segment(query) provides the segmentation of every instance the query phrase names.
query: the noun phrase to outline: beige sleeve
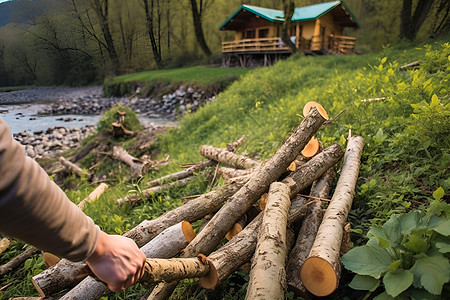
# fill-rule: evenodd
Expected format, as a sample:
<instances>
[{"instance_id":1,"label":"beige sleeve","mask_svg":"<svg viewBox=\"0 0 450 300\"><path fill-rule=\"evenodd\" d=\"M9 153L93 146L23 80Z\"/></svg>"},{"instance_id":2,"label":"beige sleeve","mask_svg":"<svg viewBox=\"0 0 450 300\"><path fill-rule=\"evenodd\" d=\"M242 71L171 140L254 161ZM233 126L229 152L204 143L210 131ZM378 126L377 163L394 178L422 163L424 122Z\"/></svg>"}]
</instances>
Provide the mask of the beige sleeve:
<instances>
[{"instance_id":1,"label":"beige sleeve","mask_svg":"<svg viewBox=\"0 0 450 300\"><path fill-rule=\"evenodd\" d=\"M10 130L4 121L0 118L0 231L5 235L17 238L42 250L48 251L56 255L75 261L83 260L91 254L96 245L99 230L92 220L88 217L74 204L70 201L62 190L51 180L43 169L32 159L26 156L23 147L13 139Z\"/></svg>"}]
</instances>

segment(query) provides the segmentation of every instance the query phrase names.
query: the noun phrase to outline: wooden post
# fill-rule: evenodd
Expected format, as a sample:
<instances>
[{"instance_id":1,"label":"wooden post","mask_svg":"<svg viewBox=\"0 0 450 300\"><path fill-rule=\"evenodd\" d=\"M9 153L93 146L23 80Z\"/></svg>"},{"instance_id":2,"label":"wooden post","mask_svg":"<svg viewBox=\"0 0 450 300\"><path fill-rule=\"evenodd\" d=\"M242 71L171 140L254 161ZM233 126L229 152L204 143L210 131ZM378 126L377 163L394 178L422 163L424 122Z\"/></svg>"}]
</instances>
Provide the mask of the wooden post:
<instances>
[{"instance_id":1,"label":"wooden post","mask_svg":"<svg viewBox=\"0 0 450 300\"><path fill-rule=\"evenodd\" d=\"M263 218L261 227L259 231L257 244L253 260L249 283L245 299L284 299L284 293L286 289L286 276L285 271L286 249L286 230L288 213L290 205L289 188L286 184L279 182L273 182L270 186L268 199Z\"/></svg>"},{"instance_id":2,"label":"wooden post","mask_svg":"<svg viewBox=\"0 0 450 300\"><path fill-rule=\"evenodd\" d=\"M300 275L305 288L313 294L317 296L326 296L332 293L338 286L341 268L340 259L339 255L343 234L343 228L346 222L349 211L351 207L359 171L361 154L364 142L363 138L359 136L353 136L349 138L340 177L331 201L326 211L314 242L308 257L302 267Z\"/></svg>"}]
</instances>

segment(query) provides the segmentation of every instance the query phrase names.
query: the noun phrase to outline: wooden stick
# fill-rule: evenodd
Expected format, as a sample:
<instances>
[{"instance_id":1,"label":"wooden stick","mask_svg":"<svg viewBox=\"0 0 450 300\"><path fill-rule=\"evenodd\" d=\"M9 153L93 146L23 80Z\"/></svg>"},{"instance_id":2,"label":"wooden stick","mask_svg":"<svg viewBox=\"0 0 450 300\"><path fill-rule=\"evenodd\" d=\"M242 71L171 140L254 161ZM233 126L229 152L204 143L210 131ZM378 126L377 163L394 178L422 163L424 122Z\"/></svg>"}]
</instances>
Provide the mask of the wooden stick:
<instances>
[{"instance_id":1,"label":"wooden stick","mask_svg":"<svg viewBox=\"0 0 450 300\"><path fill-rule=\"evenodd\" d=\"M288 289L294 292L298 296L305 298L310 298L300 279L300 270L309 253L316 236L319 227L322 220L324 203L322 202L326 196L327 198L332 188L334 177L334 172L331 167L326 173L313 183L309 198L315 199L308 208L308 213L302 223L295 245L289 254L289 258L286 267L286 274Z\"/></svg>"},{"instance_id":2,"label":"wooden stick","mask_svg":"<svg viewBox=\"0 0 450 300\"><path fill-rule=\"evenodd\" d=\"M34 254L40 252L38 251L40 250L33 246L30 246L24 251L8 262L0 266L0 276L2 276L18 266L23 263L23 262Z\"/></svg>"},{"instance_id":3,"label":"wooden stick","mask_svg":"<svg viewBox=\"0 0 450 300\"><path fill-rule=\"evenodd\" d=\"M78 204L78 207L82 210L85 208L86 204L97 200L106 190L108 187L108 185L104 183L102 183L92 192L84 199Z\"/></svg>"},{"instance_id":4,"label":"wooden stick","mask_svg":"<svg viewBox=\"0 0 450 300\"><path fill-rule=\"evenodd\" d=\"M339 280L341 268L339 252L341 245L343 234L343 230L349 211L351 207L359 171L361 154L364 142L363 138L358 136L353 136L349 138L340 177L331 201L326 211L314 242L308 257L302 267L300 275L305 288L313 294L317 296L326 296L332 293L337 288Z\"/></svg>"},{"instance_id":5,"label":"wooden stick","mask_svg":"<svg viewBox=\"0 0 450 300\"><path fill-rule=\"evenodd\" d=\"M175 256L194 238L195 234L189 222L183 221L172 226L166 229L145 245L139 249L149 258L171 258ZM87 277L68 292L62 299L67 299L94 300L100 298L105 293L109 291L107 287L103 283L98 281L92 277ZM47 288L40 286L43 295L50 292ZM33 280L37 281L34 277Z\"/></svg>"},{"instance_id":6,"label":"wooden stick","mask_svg":"<svg viewBox=\"0 0 450 300\"><path fill-rule=\"evenodd\" d=\"M278 182L273 182L270 186L268 199L258 237L255 253L253 259L249 282L245 299L283 299L286 288L285 259L286 261L286 234L287 218L290 205L289 188L286 184Z\"/></svg>"},{"instance_id":7,"label":"wooden stick","mask_svg":"<svg viewBox=\"0 0 450 300\"><path fill-rule=\"evenodd\" d=\"M78 177L87 176L89 180L91 178L91 174L90 174L84 170L68 160L61 156L60 155L59 159L61 163L65 168L65 169L75 173Z\"/></svg>"},{"instance_id":8,"label":"wooden stick","mask_svg":"<svg viewBox=\"0 0 450 300\"><path fill-rule=\"evenodd\" d=\"M180 180L181 179L186 178L201 170L205 169L205 168L213 166L217 164L216 162L212 160L208 160L208 161L201 162L190 167L184 170L171 174L162 177L151 181L146 183L147 186L151 187L160 185L164 182Z\"/></svg>"},{"instance_id":9,"label":"wooden stick","mask_svg":"<svg viewBox=\"0 0 450 300\"><path fill-rule=\"evenodd\" d=\"M291 162L299 155L301 151L325 120L314 106L297 128L271 158L267 160L241 189L233 195L225 205L220 209L206 226L182 252L182 257L192 257L201 253L208 254L213 251L238 219L255 203L268 188L270 184L278 179L285 171ZM163 299L172 293L177 283L165 285L159 283L150 296L156 299Z\"/></svg>"},{"instance_id":10,"label":"wooden stick","mask_svg":"<svg viewBox=\"0 0 450 300\"><path fill-rule=\"evenodd\" d=\"M146 172L150 166L151 165L147 162L143 161L132 156L124 149L123 148L118 146L114 146L113 148L113 152L112 157L113 159L121 161L127 164L131 169L133 179L134 178L139 176Z\"/></svg>"},{"instance_id":11,"label":"wooden stick","mask_svg":"<svg viewBox=\"0 0 450 300\"><path fill-rule=\"evenodd\" d=\"M200 154L205 157L234 167L239 168L250 169L259 167L261 163L250 158L242 155L236 154L226 149L213 147L214 146L203 145L200 149Z\"/></svg>"}]
</instances>

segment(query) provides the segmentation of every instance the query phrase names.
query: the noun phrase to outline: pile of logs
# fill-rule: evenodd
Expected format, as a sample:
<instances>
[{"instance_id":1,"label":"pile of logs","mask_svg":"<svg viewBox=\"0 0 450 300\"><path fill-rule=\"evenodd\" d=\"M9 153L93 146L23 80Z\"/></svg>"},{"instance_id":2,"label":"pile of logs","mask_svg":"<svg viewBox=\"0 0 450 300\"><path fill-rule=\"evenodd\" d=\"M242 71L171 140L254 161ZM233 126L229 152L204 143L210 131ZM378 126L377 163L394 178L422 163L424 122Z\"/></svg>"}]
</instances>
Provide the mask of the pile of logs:
<instances>
[{"instance_id":1,"label":"pile of logs","mask_svg":"<svg viewBox=\"0 0 450 300\"><path fill-rule=\"evenodd\" d=\"M358 136L349 136L345 154L343 149L337 144L324 148L314 135L328 118L326 111L315 101L304 110L305 118L272 157L263 162L235 153L243 138L223 149L203 145L199 152L208 160L181 171L147 183L150 187L142 193L147 196L175 184L186 184L198 171L212 166L224 179L226 184L187 202L183 205L152 220L144 221L124 235L134 240L148 258L142 283L157 283L147 299L168 299L180 280L186 278L199 278L198 282L204 289L213 289L239 268L251 261L250 278L245 299L284 299L284 293L289 290L302 297L323 296L331 294L338 286L341 269L340 259L342 242L349 240L344 229L353 198L364 140ZM71 262L63 259L55 265L33 277L33 283L42 297L60 294L62 299L97 299L109 291L105 286L87 273L85 264ZM340 161L344 157L335 189L330 200L335 174L334 168ZM116 200L119 205L126 202L134 203L139 200L135 195ZM195 235L190 223L203 219L203 223ZM222 163L229 167L219 167Z\"/></svg>"}]
</instances>

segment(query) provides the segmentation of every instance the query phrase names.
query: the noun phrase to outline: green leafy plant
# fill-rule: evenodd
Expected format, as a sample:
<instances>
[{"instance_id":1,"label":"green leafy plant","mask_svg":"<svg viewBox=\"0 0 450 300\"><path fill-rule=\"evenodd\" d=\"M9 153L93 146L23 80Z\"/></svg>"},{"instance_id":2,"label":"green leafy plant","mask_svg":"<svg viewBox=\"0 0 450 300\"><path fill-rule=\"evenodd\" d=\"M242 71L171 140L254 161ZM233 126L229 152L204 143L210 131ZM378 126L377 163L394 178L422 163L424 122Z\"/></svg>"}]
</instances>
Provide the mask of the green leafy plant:
<instances>
[{"instance_id":1,"label":"green leafy plant","mask_svg":"<svg viewBox=\"0 0 450 300\"><path fill-rule=\"evenodd\" d=\"M437 295L441 295L444 286L450 279L450 264L449 260L450 244L450 220L448 214L450 210L450 205L441 199L445 196L444 189L440 188L433 193L434 199L430 203L427 209L414 210L404 215L393 214L389 220L381 227L373 225L367 234L369 240L366 245L360 246L352 249L341 258L346 269L357 273L349 286L354 289L370 291L368 295L376 290L382 284L384 291L373 299L392 299L396 297L408 299L431 299Z\"/></svg>"}]
</instances>

